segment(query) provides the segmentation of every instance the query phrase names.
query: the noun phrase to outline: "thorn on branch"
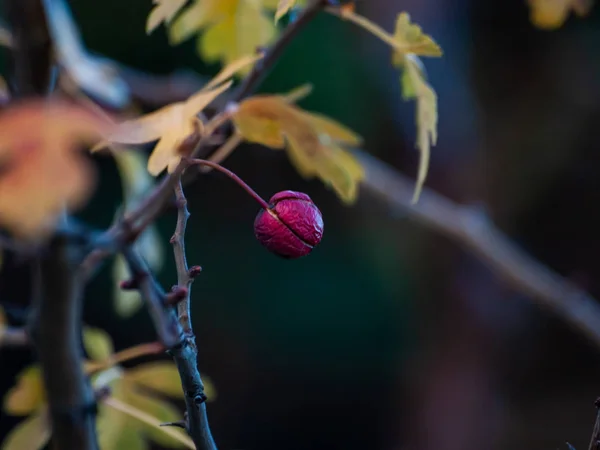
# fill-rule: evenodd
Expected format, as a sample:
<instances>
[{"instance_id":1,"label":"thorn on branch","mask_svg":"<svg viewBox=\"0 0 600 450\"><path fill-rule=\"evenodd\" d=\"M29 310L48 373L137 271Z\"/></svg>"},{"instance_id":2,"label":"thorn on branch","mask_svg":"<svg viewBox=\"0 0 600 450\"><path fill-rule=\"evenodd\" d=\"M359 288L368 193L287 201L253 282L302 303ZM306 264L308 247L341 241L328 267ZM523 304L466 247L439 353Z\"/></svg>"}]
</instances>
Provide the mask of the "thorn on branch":
<instances>
[{"instance_id":1,"label":"thorn on branch","mask_svg":"<svg viewBox=\"0 0 600 450\"><path fill-rule=\"evenodd\" d=\"M176 421L178 422L173 422L161 423L160 426L163 427L174 427L181 428L185 430L187 430L187 425L185 421Z\"/></svg>"}]
</instances>

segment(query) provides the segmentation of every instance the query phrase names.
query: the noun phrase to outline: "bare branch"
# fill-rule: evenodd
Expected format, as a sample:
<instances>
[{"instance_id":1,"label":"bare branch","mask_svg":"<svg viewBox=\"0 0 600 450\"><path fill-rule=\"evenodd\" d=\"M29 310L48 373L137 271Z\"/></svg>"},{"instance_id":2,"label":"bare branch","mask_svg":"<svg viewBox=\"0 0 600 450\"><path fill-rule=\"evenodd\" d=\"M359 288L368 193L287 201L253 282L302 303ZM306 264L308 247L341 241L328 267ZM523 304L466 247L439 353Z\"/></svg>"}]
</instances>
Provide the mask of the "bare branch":
<instances>
[{"instance_id":1,"label":"bare branch","mask_svg":"<svg viewBox=\"0 0 600 450\"><path fill-rule=\"evenodd\" d=\"M596 418L588 450L596 450L600 449L600 398L595 401L596 410Z\"/></svg>"},{"instance_id":2,"label":"bare branch","mask_svg":"<svg viewBox=\"0 0 600 450\"><path fill-rule=\"evenodd\" d=\"M55 449L98 450L95 428L96 405L94 393L83 370L83 350L80 344L82 320L83 284L81 275L76 268L79 261L66 237L58 236L52 239L47 253L40 256L33 307L29 323L30 335L41 365L50 414L53 435L52 440Z\"/></svg>"},{"instance_id":3,"label":"bare branch","mask_svg":"<svg viewBox=\"0 0 600 450\"><path fill-rule=\"evenodd\" d=\"M178 286L187 288L185 298L177 303L178 318L185 334L193 334L192 329L190 313L190 292L193 279L190 274L186 257L185 244L185 233L188 219L190 215L187 206L187 202L180 179L175 188L175 193L178 212L177 224L173 235L170 241L173 246L175 263L177 271Z\"/></svg>"},{"instance_id":4,"label":"bare branch","mask_svg":"<svg viewBox=\"0 0 600 450\"><path fill-rule=\"evenodd\" d=\"M206 411L204 387L197 366L197 351L193 332L184 333L183 329L177 318L177 314L174 307L167 301L168 297L152 276L146 264L138 253L128 247L124 254L145 301L150 309L155 325L163 342L168 348L168 352L173 358L177 366L185 395L186 411L186 428L197 450L217 450L210 429Z\"/></svg>"},{"instance_id":5,"label":"bare branch","mask_svg":"<svg viewBox=\"0 0 600 450\"><path fill-rule=\"evenodd\" d=\"M308 5L302 11L296 20L287 27L277 41L268 51L264 58L256 63L253 69L234 96L234 101L240 101L251 94L264 79L282 55L288 46L305 26L313 20L316 16L329 2L326 0L310 0Z\"/></svg>"},{"instance_id":6,"label":"bare branch","mask_svg":"<svg viewBox=\"0 0 600 450\"><path fill-rule=\"evenodd\" d=\"M513 243L484 215L472 207L460 205L428 189L424 189L419 202L413 206L411 201L414 188L414 183L383 162L363 152L355 152L366 172L363 188L393 206L407 213L409 217L423 225L450 238L473 253L512 288L536 300L539 306L552 312L557 316L585 335L600 348L600 306L594 298L527 254Z\"/></svg>"}]
</instances>

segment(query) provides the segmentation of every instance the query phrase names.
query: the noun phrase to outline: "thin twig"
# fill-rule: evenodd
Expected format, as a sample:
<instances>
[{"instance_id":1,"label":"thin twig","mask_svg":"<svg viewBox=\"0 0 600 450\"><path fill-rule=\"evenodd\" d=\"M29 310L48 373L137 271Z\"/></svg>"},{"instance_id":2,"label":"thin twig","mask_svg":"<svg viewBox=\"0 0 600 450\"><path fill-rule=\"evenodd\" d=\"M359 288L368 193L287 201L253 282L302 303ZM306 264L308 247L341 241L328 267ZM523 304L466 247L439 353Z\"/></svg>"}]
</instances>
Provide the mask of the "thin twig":
<instances>
[{"instance_id":1,"label":"thin twig","mask_svg":"<svg viewBox=\"0 0 600 450\"><path fill-rule=\"evenodd\" d=\"M177 320L177 316L174 309L166 303L164 293L152 276L146 263L136 251L132 247L128 247L124 250L123 255L128 265L134 279L138 284L140 293L146 303L155 326L160 341L168 348L181 345L183 338L180 326Z\"/></svg>"},{"instance_id":2,"label":"thin twig","mask_svg":"<svg viewBox=\"0 0 600 450\"><path fill-rule=\"evenodd\" d=\"M596 346L600 347L600 304L586 292L568 281L521 250L507 237L485 216L474 208L457 204L431 190L424 189L419 202L413 205L412 198L414 183L386 164L363 152L355 152L366 173L363 183L364 190L375 195L426 227L447 236L473 253L512 288L536 300L541 307L550 311L587 336Z\"/></svg>"},{"instance_id":3,"label":"thin twig","mask_svg":"<svg viewBox=\"0 0 600 450\"><path fill-rule=\"evenodd\" d=\"M185 397L186 411L186 428L195 445L197 450L217 450L210 429L206 411L204 387L197 366L197 351L192 332L184 333L182 327L177 318L177 314L174 307L167 302L167 297L150 272L147 265L135 250L129 248L124 251L124 255L132 273L139 286L142 297L148 306L162 342L168 347L168 352L172 357L178 369Z\"/></svg>"},{"instance_id":4,"label":"thin twig","mask_svg":"<svg viewBox=\"0 0 600 450\"><path fill-rule=\"evenodd\" d=\"M329 2L325 0L310 0L309 4L305 7L295 21L288 26L273 46L267 52L264 58L258 61L249 75L245 79L234 96L234 101L238 102L251 94L264 79L282 55L288 46L305 26L313 20L316 16Z\"/></svg>"},{"instance_id":5,"label":"thin twig","mask_svg":"<svg viewBox=\"0 0 600 450\"><path fill-rule=\"evenodd\" d=\"M600 398L595 401L596 413L596 418L588 450L600 450Z\"/></svg>"},{"instance_id":6,"label":"thin twig","mask_svg":"<svg viewBox=\"0 0 600 450\"><path fill-rule=\"evenodd\" d=\"M41 366L51 419L53 448L61 449L98 450L95 426L96 405L94 393L83 369L83 351L80 343L83 302L83 281L80 272L76 269L79 257L74 258L73 249L65 236L52 238L48 252L41 256L36 279L34 300L29 323L29 332Z\"/></svg>"},{"instance_id":7,"label":"thin twig","mask_svg":"<svg viewBox=\"0 0 600 450\"><path fill-rule=\"evenodd\" d=\"M187 207L187 203L180 178L175 187L175 194L178 213L176 228L174 233L170 240L173 247L175 263L177 272L178 286L186 288L186 294L183 300L179 301L177 305L178 318L185 335L193 335L191 322L190 307L190 301L191 287L193 279L190 275L186 256L185 245L185 233L188 219L190 215Z\"/></svg>"}]
</instances>

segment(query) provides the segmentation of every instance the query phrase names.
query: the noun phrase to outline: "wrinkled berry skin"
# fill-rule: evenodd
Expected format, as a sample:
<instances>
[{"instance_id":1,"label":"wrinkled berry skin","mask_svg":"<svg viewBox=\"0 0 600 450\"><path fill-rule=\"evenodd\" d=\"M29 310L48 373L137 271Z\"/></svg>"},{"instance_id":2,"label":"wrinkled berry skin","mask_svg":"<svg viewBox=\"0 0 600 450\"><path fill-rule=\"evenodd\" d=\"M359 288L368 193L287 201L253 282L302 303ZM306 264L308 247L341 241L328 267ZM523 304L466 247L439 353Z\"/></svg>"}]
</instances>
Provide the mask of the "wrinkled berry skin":
<instances>
[{"instance_id":1,"label":"wrinkled berry skin","mask_svg":"<svg viewBox=\"0 0 600 450\"><path fill-rule=\"evenodd\" d=\"M321 212L312 201L309 196L303 193L291 191L283 191L274 195L269 202L269 209L259 211L254 224L255 235L261 244L273 253L287 259L293 259L308 255L322 239L324 225Z\"/></svg>"}]
</instances>

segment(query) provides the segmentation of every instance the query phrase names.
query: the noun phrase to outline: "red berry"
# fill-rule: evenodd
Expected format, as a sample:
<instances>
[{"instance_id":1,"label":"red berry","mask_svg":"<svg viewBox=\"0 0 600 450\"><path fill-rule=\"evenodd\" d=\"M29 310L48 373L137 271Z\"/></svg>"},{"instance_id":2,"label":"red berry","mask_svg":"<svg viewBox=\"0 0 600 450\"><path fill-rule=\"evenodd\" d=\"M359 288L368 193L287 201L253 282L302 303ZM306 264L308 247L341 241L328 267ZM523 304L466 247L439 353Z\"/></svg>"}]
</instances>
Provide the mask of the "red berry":
<instances>
[{"instance_id":1,"label":"red berry","mask_svg":"<svg viewBox=\"0 0 600 450\"><path fill-rule=\"evenodd\" d=\"M261 244L270 251L284 258L293 259L308 255L322 239L324 225L321 212L307 194L291 191L283 191L274 195L269 202L269 209L259 211L254 224L255 235Z\"/></svg>"}]
</instances>

